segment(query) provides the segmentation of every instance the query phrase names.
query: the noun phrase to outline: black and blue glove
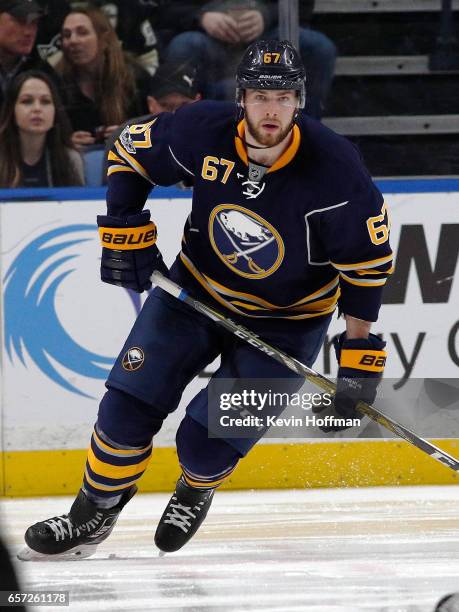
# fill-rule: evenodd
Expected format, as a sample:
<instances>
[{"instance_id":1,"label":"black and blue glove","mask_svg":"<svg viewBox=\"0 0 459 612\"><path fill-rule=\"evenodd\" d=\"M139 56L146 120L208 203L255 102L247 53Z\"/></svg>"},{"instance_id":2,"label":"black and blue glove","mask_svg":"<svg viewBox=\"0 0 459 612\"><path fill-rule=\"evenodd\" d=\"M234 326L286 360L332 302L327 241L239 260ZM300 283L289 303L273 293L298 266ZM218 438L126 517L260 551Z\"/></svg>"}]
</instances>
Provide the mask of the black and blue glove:
<instances>
[{"instance_id":1,"label":"black and blue glove","mask_svg":"<svg viewBox=\"0 0 459 612\"><path fill-rule=\"evenodd\" d=\"M322 419L327 416L337 419L354 419L363 416L355 408L360 400L372 405L376 397L377 389L383 373L387 355L385 349L386 343L374 334L369 334L368 339L347 339L344 332L340 337L334 339L334 347L339 365L337 381L337 388L332 405L322 410L319 408L314 411ZM326 433L348 429L350 425L334 423L331 419L318 427Z\"/></svg>"},{"instance_id":2,"label":"black and blue glove","mask_svg":"<svg viewBox=\"0 0 459 612\"><path fill-rule=\"evenodd\" d=\"M97 217L102 248L101 269L101 278L103 282L120 286L140 293L151 288L150 276L155 269L167 276L168 270L156 245L157 232L155 224L150 221L150 211L144 211L140 213L126 217L121 217L101 215Z\"/></svg>"}]
</instances>

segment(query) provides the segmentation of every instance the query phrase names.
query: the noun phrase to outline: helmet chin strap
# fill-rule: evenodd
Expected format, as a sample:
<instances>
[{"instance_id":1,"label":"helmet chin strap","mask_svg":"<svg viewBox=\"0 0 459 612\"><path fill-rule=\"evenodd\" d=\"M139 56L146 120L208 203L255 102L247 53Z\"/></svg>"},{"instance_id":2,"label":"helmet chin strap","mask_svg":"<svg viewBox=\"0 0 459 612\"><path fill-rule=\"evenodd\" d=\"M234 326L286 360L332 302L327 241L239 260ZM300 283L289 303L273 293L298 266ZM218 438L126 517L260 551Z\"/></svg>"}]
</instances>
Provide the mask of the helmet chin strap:
<instances>
[{"instance_id":1,"label":"helmet chin strap","mask_svg":"<svg viewBox=\"0 0 459 612\"><path fill-rule=\"evenodd\" d=\"M278 145L260 146L249 144L245 138L238 135L238 136L243 143L247 148L257 149L260 150L272 148Z\"/></svg>"}]
</instances>

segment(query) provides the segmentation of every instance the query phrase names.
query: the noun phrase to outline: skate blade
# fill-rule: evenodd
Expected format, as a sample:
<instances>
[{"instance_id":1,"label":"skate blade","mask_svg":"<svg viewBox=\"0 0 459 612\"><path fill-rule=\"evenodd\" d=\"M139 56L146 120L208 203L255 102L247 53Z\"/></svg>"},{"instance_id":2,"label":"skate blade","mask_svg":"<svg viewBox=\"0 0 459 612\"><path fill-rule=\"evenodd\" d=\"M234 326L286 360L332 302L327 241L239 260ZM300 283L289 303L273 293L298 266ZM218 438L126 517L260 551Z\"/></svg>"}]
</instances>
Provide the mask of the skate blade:
<instances>
[{"instance_id":1,"label":"skate blade","mask_svg":"<svg viewBox=\"0 0 459 612\"><path fill-rule=\"evenodd\" d=\"M26 546L17 553L17 558L22 561L68 561L75 561L92 556L96 551L97 545L82 545L60 554L45 554L35 551L26 545Z\"/></svg>"}]
</instances>

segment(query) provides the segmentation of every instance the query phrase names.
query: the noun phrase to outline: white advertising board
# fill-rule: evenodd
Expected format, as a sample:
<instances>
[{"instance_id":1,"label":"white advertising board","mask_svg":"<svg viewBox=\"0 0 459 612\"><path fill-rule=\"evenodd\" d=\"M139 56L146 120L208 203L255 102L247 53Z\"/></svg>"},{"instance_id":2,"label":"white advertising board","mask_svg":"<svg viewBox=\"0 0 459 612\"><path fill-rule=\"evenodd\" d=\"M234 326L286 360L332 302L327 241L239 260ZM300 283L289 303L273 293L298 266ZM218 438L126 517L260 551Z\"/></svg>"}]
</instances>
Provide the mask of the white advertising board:
<instances>
[{"instance_id":1,"label":"white advertising board","mask_svg":"<svg viewBox=\"0 0 459 612\"><path fill-rule=\"evenodd\" d=\"M0 228L3 332L1 389L5 450L76 449L87 446L108 372L129 331L144 298L134 298L125 290L103 284L99 279L100 249L94 216L105 211L104 202L66 202L3 203L0 207ZM457 265L459 245L459 193L390 195L387 199L393 214L392 245L400 254L396 273L386 293L385 304L373 331L383 335L388 344L387 376L403 381L404 377L459 378L459 285ZM169 265L180 248L183 225L190 209L190 199L152 200L148 204L159 230L158 244ZM155 445L171 446L185 405L206 382L205 376L191 383L176 414L169 418ZM329 347L319 355L316 366L319 371L333 376L336 372L335 357ZM343 321L333 318L328 337L343 330Z\"/></svg>"}]
</instances>

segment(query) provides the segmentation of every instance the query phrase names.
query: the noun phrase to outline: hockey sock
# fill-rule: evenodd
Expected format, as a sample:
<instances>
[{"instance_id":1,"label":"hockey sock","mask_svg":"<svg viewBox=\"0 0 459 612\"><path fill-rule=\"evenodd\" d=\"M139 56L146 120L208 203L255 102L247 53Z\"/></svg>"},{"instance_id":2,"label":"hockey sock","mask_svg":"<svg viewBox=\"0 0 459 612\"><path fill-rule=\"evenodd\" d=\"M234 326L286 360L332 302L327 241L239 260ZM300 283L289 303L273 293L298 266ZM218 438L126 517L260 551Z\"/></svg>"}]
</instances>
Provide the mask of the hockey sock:
<instances>
[{"instance_id":1,"label":"hockey sock","mask_svg":"<svg viewBox=\"0 0 459 612\"><path fill-rule=\"evenodd\" d=\"M210 489L217 488L228 478L235 468L241 456L238 451L225 440L217 438L209 438L207 429L195 421L187 414L179 426L176 437L178 457L183 471L182 480L191 487L202 489Z\"/></svg>"},{"instance_id":2,"label":"hockey sock","mask_svg":"<svg viewBox=\"0 0 459 612\"><path fill-rule=\"evenodd\" d=\"M222 473L208 476L205 476L193 473L182 464L181 463L182 473L181 478L188 486L202 490L215 489L221 485L231 474L234 470L237 464L231 466L223 471Z\"/></svg>"},{"instance_id":3,"label":"hockey sock","mask_svg":"<svg viewBox=\"0 0 459 612\"><path fill-rule=\"evenodd\" d=\"M87 458L86 466L83 483L83 489L88 498L100 507L109 508L116 505L124 491L130 488L143 474L149 462L152 451L152 444L141 448L137 447L127 447L116 443L98 429L97 424L92 436Z\"/></svg>"}]
</instances>

